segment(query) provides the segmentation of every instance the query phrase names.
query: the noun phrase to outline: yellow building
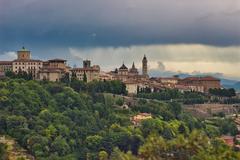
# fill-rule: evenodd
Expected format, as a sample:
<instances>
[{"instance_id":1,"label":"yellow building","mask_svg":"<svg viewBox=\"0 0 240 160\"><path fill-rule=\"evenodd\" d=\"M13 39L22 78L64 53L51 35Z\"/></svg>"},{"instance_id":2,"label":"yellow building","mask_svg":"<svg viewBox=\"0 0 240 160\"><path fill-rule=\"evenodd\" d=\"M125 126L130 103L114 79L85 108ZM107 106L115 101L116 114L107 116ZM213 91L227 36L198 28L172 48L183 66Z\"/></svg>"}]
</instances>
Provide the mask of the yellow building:
<instances>
[{"instance_id":1,"label":"yellow building","mask_svg":"<svg viewBox=\"0 0 240 160\"><path fill-rule=\"evenodd\" d=\"M12 71L12 61L0 61L0 72L3 72Z\"/></svg>"},{"instance_id":2,"label":"yellow building","mask_svg":"<svg viewBox=\"0 0 240 160\"><path fill-rule=\"evenodd\" d=\"M70 70L72 75L75 75L78 80L84 80L84 76L86 76L87 82L90 82L94 80L100 80L99 75L100 77L100 67L97 65L95 65L91 66L91 62L89 60L85 60L84 62L83 60L83 68L74 68Z\"/></svg>"},{"instance_id":3,"label":"yellow building","mask_svg":"<svg viewBox=\"0 0 240 160\"><path fill-rule=\"evenodd\" d=\"M43 62L40 60L31 59L31 52L27 50L24 47L19 51L17 53L18 56L16 60L12 61L12 70L14 73L25 72L29 74L32 74L33 79L38 79L39 77L39 71L43 66Z\"/></svg>"},{"instance_id":4,"label":"yellow building","mask_svg":"<svg viewBox=\"0 0 240 160\"><path fill-rule=\"evenodd\" d=\"M69 73L69 68L66 64L66 60L60 59L52 59L43 63L43 67L40 69L39 74L39 79L41 80L56 81L60 81L61 78L67 73Z\"/></svg>"}]
</instances>

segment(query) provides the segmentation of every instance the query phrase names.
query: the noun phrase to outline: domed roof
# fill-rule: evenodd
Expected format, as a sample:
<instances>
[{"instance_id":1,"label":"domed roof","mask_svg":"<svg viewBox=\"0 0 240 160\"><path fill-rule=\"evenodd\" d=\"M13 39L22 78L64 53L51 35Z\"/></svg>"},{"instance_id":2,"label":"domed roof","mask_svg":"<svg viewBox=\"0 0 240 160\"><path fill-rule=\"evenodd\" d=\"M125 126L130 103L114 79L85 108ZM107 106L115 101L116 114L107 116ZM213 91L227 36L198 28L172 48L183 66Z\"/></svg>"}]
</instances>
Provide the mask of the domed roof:
<instances>
[{"instance_id":1,"label":"domed roof","mask_svg":"<svg viewBox=\"0 0 240 160\"><path fill-rule=\"evenodd\" d=\"M29 51L23 46L20 51Z\"/></svg>"},{"instance_id":2,"label":"domed roof","mask_svg":"<svg viewBox=\"0 0 240 160\"><path fill-rule=\"evenodd\" d=\"M129 69L125 66L124 62L121 67L118 69L123 70L127 70Z\"/></svg>"}]
</instances>

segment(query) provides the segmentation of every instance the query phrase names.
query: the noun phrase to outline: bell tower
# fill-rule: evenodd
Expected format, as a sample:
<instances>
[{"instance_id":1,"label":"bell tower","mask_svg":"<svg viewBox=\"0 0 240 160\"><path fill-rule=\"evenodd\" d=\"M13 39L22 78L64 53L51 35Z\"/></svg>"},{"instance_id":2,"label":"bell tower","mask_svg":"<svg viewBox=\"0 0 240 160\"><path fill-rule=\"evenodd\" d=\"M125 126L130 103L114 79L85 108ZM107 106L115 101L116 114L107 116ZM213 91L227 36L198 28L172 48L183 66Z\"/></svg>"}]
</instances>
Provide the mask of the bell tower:
<instances>
[{"instance_id":1,"label":"bell tower","mask_svg":"<svg viewBox=\"0 0 240 160\"><path fill-rule=\"evenodd\" d=\"M148 66L147 65L148 61L146 57L146 55L144 55L142 62L142 75L147 76L148 76Z\"/></svg>"},{"instance_id":2,"label":"bell tower","mask_svg":"<svg viewBox=\"0 0 240 160\"><path fill-rule=\"evenodd\" d=\"M22 49L18 51L17 50L18 60L29 60L31 58L31 54L30 51L26 50L25 47L22 47Z\"/></svg>"}]
</instances>

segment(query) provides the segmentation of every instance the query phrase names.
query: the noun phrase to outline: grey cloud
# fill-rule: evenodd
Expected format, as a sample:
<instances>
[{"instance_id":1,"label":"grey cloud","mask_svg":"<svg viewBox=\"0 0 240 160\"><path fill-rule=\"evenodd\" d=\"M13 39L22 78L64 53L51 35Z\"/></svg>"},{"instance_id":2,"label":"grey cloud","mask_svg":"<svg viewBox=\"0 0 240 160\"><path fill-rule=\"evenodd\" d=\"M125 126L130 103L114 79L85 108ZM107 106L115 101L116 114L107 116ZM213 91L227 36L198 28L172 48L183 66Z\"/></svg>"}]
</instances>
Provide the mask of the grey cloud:
<instances>
[{"instance_id":1,"label":"grey cloud","mask_svg":"<svg viewBox=\"0 0 240 160\"><path fill-rule=\"evenodd\" d=\"M7 51L9 52L0 53L0 60L3 60L10 61L17 58L17 56L16 52L12 51Z\"/></svg>"},{"instance_id":2,"label":"grey cloud","mask_svg":"<svg viewBox=\"0 0 240 160\"><path fill-rule=\"evenodd\" d=\"M164 63L165 62L214 62L235 63L239 63L240 59L240 46L224 47L220 47L204 45L196 44L180 44L176 45L146 45L142 46L120 47L115 48L113 47L107 47L87 48L83 49L79 48L70 48L70 54L74 56L77 55L82 57L91 58L96 60L100 63L105 63L107 57L113 61L107 63L116 64L116 61L120 61L124 60L128 63L132 63L133 60L140 62L143 55L146 54L149 60L155 62L156 60L156 63L160 61Z\"/></svg>"},{"instance_id":3,"label":"grey cloud","mask_svg":"<svg viewBox=\"0 0 240 160\"><path fill-rule=\"evenodd\" d=\"M86 1L78 0L21 0L21 4L18 0L0 0L0 48L9 49L12 43L19 43L26 42L31 45L46 46L74 46L125 46L149 44L186 43L198 43L220 45L235 45L240 44L240 33L239 29L240 21L237 12L240 8L240 2L235 0L210 0L203 0L199 1L187 0L147 0L90 0ZM207 15L214 15L201 20L198 18ZM227 13L227 17L220 13Z\"/></svg>"}]
</instances>

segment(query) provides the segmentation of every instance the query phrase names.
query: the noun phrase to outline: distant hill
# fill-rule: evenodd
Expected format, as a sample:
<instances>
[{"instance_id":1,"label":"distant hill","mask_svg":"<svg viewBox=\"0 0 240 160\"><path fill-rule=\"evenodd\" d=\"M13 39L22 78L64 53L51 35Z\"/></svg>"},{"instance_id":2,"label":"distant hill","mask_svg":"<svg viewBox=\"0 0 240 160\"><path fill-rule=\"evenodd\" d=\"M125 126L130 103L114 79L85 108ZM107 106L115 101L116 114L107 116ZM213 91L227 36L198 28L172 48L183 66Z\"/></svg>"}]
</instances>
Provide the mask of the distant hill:
<instances>
[{"instance_id":1,"label":"distant hill","mask_svg":"<svg viewBox=\"0 0 240 160\"><path fill-rule=\"evenodd\" d=\"M221 78L221 81L222 85L227 86L231 86L239 82L239 81L234 80L226 79Z\"/></svg>"},{"instance_id":2,"label":"distant hill","mask_svg":"<svg viewBox=\"0 0 240 160\"><path fill-rule=\"evenodd\" d=\"M221 83L223 87L228 88L233 88L238 91L240 91L240 82L235 80L223 79L221 79Z\"/></svg>"},{"instance_id":3,"label":"distant hill","mask_svg":"<svg viewBox=\"0 0 240 160\"><path fill-rule=\"evenodd\" d=\"M240 91L240 82L238 82L232 85L223 85L224 87L229 88L233 88L238 91Z\"/></svg>"}]
</instances>

